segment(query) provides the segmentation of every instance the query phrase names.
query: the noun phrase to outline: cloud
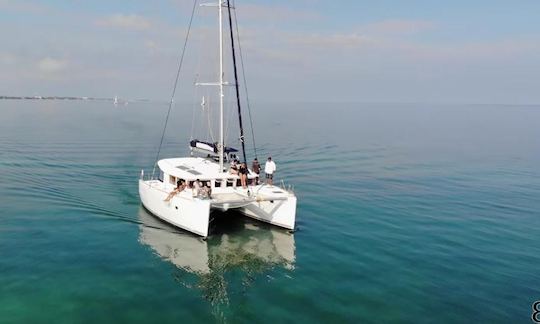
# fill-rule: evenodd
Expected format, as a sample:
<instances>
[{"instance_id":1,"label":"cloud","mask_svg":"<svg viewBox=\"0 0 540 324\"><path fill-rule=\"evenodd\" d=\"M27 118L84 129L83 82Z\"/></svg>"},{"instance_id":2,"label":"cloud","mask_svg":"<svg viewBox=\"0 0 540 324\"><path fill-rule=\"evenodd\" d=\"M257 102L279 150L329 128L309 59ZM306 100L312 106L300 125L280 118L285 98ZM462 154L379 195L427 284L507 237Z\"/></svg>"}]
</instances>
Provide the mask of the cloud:
<instances>
[{"instance_id":1,"label":"cloud","mask_svg":"<svg viewBox=\"0 0 540 324\"><path fill-rule=\"evenodd\" d=\"M305 45L311 47L317 47L321 49L342 48L377 48L400 47L406 40L406 36L408 36L433 29L436 25L434 22L421 20L409 20L393 19L391 20L384 20L359 26L350 32L344 33L343 32L311 34L298 33L281 36L287 39L293 44L298 45ZM395 47L391 44L397 44Z\"/></svg>"},{"instance_id":2,"label":"cloud","mask_svg":"<svg viewBox=\"0 0 540 324\"><path fill-rule=\"evenodd\" d=\"M540 54L540 45L535 38L514 38L512 39L502 39L489 42L465 42L453 44L441 44L425 42L411 41L393 41L387 40L379 42L377 48L391 52L399 53L402 57L423 62L432 61L441 63L458 62L474 62L478 63L519 61L521 57L530 57Z\"/></svg>"},{"instance_id":3,"label":"cloud","mask_svg":"<svg viewBox=\"0 0 540 324\"><path fill-rule=\"evenodd\" d=\"M38 4L25 1L0 0L0 10L5 11L17 12L28 13L44 13L50 11L46 6Z\"/></svg>"},{"instance_id":4,"label":"cloud","mask_svg":"<svg viewBox=\"0 0 540 324\"><path fill-rule=\"evenodd\" d=\"M288 38L288 39L292 44L301 45L305 45L319 47L323 48L334 47L341 47L339 48L348 47L358 47L363 45L367 45L374 42L374 40L366 35L359 33L350 33L346 34L338 33L326 35L321 34L301 35L295 35Z\"/></svg>"},{"instance_id":5,"label":"cloud","mask_svg":"<svg viewBox=\"0 0 540 324\"><path fill-rule=\"evenodd\" d=\"M368 34L388 35L392 35L413 34L433 29L436 25L433 21L417 20L407 20L393 19L391 20L385 20L365 25L359 28Z\"/></svg>"},{"instance_id":6,"label":"cloud","mask_svg":"<svg viewBox=\"0 0 540 324\"><path fill-rule=\"evenodd\" d=\"M255 21L260 23L262 21L303 21L318 20L322 18L321 14L304 10L294 10L287 7L274 5L248 4L237 7L239 21Z\"/></svg>"},{"instance_id":7,"label":"cloud","mask_svg":"<svg viewBox=\"0 0 540 324\"><path fill-rule=\"evenodd\" d=\"M37 66L39 71L45 73L55 73L59 72L63 70L68 66L68 62L64 60L55 59L53 58L47 57L42 59L37 62Z\"/></svg>"},{"instance_id":8,"label":"cloud","mask_svg":"<svg viewBox=\"0 0 540 324\"><path fill-rule=\"evenodd\" d=\"M16 63L17 61L17 57L14 55L10 53L2 52L0 52L0 64L5 65L12 65Z\"/></svg>"},{"instance_id":9,"label":"cloud","mask_svg":"<svg viewBox=\"0 0 540 324\"><path fill-rule=\"evenodd\" d=\"M355 52L358 50L409 50L417 44L407 40L407 36L433 29L437 25L433 22L420 20L406 20L395 19L391 20L384 20L359 26L349 32L319 33L289 32L282 32L278 39L283 39L287 41L292 48L307 50L333 51L337 49L347 52Z\"/></svg>"},{"instance_id":10,"label":"cloud","mask_svg":"<svg viewBox=\"0 0 540 324\"><path fill-rule=\"evenodd\" d=\"M144 46L149 49L153 49L152 50L157 48L157 45L155 41L151 40L145 40L144 42Z\"/></svg>"},{"instance_id":11,"label":"cloud","mask_svg":"<svg viewBox=\"0 0 540 324\"><path fill-rule=\"evenodd\" d=\"M149 29L152 25L149 20L139 15L133 14L126 15L124 14L116 14L97 20L96 23L99 26L117 28L126 30L137 31L145 30Z\"/></svg>"}]
</instances>

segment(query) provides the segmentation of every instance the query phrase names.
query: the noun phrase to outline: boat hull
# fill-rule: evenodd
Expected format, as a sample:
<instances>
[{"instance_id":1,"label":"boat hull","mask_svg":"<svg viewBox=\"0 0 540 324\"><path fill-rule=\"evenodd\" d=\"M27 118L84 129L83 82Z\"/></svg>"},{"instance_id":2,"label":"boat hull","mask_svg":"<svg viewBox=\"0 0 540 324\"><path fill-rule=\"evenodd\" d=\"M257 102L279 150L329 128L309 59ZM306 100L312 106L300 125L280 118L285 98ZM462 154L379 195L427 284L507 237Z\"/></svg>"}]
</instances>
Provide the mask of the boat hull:
<instances>
[{"instance_id":1,"label":"boat hull","mask_svg":"<svg viewBox=\"0 0 540 324\"><path fill-rule=\"evenodd\" d=\"M280 189L278 195L270 188L263 186L258 186L252 191L258 193L253 195L244 194L241 189L233 194L216 193L212 199L200 199L192 197L189 193L185 192L176 195L168 202L164 201L168 195L171 188L160 181L154 180L139 180L139 193L141 201L144 207L160 219L178 227L204 237L208 236L211 209L223 211L234 209L251 218L277 226L292 230L295 226L296 208L297 200L295 196Z\"/></svg>"},{"instance_id":2,"label":"boat hull","mask_svg":"<svg viewBox=\"0 0 540 324\"><path fill-rule=\"evenodd\" d=\"M204 237L208 237L208 232L210 212L210 200L196 199L185 198L179 195L175 196L168 202L164 201L168 193L159 181L147 181L139 180L139 194L143 206L153 214L164 221L183 229Z\"/></svg>"},{"instance_id":3,"label":"boat hull","mask_svg":"<svg viewBox=\"0 0 540 324\"><path fill-rule=\"evenodd\" d=\"M281 227L293 230L295 226L296 207L297 201L296 197L292 195L283 200L256 201L238 209L239 211L249 217Z\"/></svg>"}]
</instances>

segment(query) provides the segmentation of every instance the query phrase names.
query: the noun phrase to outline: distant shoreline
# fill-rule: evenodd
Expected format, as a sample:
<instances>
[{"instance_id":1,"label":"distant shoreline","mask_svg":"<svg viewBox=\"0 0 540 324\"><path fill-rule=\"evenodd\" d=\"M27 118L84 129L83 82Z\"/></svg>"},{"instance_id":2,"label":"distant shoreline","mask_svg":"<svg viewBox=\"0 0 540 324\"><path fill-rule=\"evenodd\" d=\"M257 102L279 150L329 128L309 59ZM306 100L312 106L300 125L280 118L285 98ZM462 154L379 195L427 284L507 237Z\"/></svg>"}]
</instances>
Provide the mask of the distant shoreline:
<instances>
[{"instance_id":1,"label":"distant shoreline","mask_svg":"<svg viewBox=\"0 0 540 324\"><path fill-rule=\"evenodd\" d=\"M448 105L457 106L505 106L528 107L539 107L540 103L477 103L455 102L394 102L360 101L356 102L348 101L338 101L334 102L330 101L302 101L292 100L290 101L267 102L262 101L257 104L262 105L279 105L286 104L331 105L340 105L344 106L353 104L370 105L393 105L397 104L402 105L427 105L444 106ZM70 96L41 96L37 95L33 96L12 96L0 95L0 100L65 100L98 101L109 101L121 103L134 103L138 102L168 104L168 101L163 100L141 99L124 99L118 98L92 97L82 96L84 97ZM177 104L192 104L189 102L182 101L174 103Z\"/></svg>"},{"instance_id":2,"label":"distant shoreline","mask_svg":"<svg viewBox=\"0 0 540 324\"><path fill-rule=\"evenodd\" d=\"M127 100L116 97L112 98L96 97L89 97L85 96L81 97L73 96L41 96L37 95L33 96L9 96L1 95L0 100L71 100L76 101L74 100L85 101L100 101L115 102L115 104L136 103L144 102L149 103L161 103L161 102L148 99L131 99Z\"/></svg>"},{"instance_id":3,"label":"distant shoreline","mask_svg":"<svg viewBox=\"0 0 540 324\"><path fill-rule=\"evenodd\" d=\"M12 100L95 100L108 101L112 101L115 99L113 98L104 98L84 97L62 96L0 96L0 99L5 100L7 99Z\"/></svg>"}]
</instances>

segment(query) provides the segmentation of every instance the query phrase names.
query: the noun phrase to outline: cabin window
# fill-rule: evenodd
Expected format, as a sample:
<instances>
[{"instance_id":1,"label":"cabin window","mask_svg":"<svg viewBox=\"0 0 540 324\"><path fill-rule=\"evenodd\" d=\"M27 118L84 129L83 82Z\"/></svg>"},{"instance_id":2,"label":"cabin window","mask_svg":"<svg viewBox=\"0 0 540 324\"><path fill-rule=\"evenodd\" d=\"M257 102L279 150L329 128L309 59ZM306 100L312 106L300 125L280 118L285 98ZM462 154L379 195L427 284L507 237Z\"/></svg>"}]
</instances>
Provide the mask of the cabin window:
<instances>
[{"instance_id":1,"label":"cabin window","mask_svg":"<svg viewBox=\"0 0 540 324\"><path fill-rule=\"evenodd\" d=\"M174 185L176 185L176 178L174 176L170 175L169 178L169 182Z\"/></svg>"},{"instance_id":2,"label":"cabin window","mask_svg":"<svg viewBox=\"0 0 540 324\"><path fill-rule=\"evenodd\" d=\"M220 180L215 180L214 185L215 189L216 188L222 187L221 186L222 181Z\"/></svg>"},{"instance_id":3,"label":"cabin window","mask_svg":"<svg viewBox=\"0 0 540 324\"><path fill-rule=\"evenodd\" d=\"M235 185L234 184L235 179L227 179L226 185L227 187L231 187Z\"/></svg>"}]
</instances>

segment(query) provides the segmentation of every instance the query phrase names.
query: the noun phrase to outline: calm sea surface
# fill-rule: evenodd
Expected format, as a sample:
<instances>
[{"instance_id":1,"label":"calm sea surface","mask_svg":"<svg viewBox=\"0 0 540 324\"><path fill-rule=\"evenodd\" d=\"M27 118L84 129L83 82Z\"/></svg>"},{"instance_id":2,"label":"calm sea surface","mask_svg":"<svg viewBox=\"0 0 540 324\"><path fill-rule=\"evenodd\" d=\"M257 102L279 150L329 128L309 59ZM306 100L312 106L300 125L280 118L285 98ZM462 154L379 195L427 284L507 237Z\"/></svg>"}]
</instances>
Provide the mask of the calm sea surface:
<instances>
[{"instance_id":1,"label":"calm sea surface","mask_svg":"<svg viewBox=\"0 0 540 324\"><path fill-rule=\"evenodd\" d=\"M297 217L298 230L294 234L229 213L222 216L212 236L205 241L158 221L139 205L137 181L141 169L151 170L167 107L138 104L117 107L104 102L50 101L1 101L0 106L0 323L95 323L264 322L332 322L489 323L530 322L532 302L540 299L540 107L371 104L346 104L255 105L254 112L259 159L271 154L278 164L278 177L293 185L299 198ZM191 125L191 107L175 107L166 138L162 157L186 155Z\"/></svg>"}]
</instances>

